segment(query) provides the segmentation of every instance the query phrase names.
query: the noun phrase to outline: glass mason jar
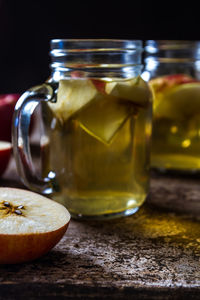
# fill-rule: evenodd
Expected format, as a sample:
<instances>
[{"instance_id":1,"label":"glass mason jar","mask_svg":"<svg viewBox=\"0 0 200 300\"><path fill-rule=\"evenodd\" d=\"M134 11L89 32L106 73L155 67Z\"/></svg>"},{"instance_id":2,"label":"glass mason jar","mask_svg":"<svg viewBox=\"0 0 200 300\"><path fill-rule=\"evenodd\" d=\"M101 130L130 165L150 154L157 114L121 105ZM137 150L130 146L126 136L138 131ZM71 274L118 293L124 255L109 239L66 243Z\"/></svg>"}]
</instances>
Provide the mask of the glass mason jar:
<instances>
[{"instance_id":1,"label":"glass mason jar","mask_svg":"<svg viewBox=\"0 0 200 300\"><path fill-rule=\"evenodd\" d=\"M153 122L152 145L152 167L162 170L185 172L189 172L200 171L200 157L199 153L200 143L200 42L196 41L148 40L145 46L145 69L142 75L143 79L148 80L153 93Z\"/></svg>"},{"instance_id":2,"label":"glass mason jar","mask_svg":"<svg viewBox=\"0 0 200 300\"><path fill-rule=\"evenodd\" d=\"M73 217L94 219L127 215L133 214L144 201L147 195L149 187L151 120L151 93L146 83L140 77L142 67L141 62L142 45L140 41L114 40L51 40L52 75L44 84L34 87L23 94L17 103L14 116L13 135L14 153L19 173L25 185L33 190L47 195L66 206ZM41 175L34 170L30 150L28 132L31 114L39 103L41 110Z\"/></svg>"}]
</instances>

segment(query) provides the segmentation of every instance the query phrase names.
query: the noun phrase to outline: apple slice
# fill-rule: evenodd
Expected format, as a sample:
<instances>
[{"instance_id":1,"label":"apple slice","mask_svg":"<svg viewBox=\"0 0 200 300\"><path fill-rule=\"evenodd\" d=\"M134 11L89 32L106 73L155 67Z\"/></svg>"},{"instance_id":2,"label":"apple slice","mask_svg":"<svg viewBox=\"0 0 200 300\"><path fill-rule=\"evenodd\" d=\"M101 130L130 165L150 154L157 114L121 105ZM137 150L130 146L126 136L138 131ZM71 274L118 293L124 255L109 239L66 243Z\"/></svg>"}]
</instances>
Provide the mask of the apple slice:
<instances>
[{"instance_id":1,"label":"apple slice","mask_svg":"<svg viewBox=\"0 0 200 300\"><path fill-rule=\"evenodd\" d=\"M0 188L0 264L8 264L19 263L33 260L45 254L59 242L67 229L70 219L70 214L64 206L38 194L26 190L10 188Z\"/></svg>"},{"instance_id":2,"label":"apple slice","mask_svg":"<svg viewBox=\"0 0 200 300\"><path fill-rule=\"evenodd\" d=\"M150 91L148 86L146 82L140 77L136 77L132 79L108 82L106 85L105 90L107 94L123 99L131 101L140 106L144 106L149 102L150 96Z\"/></svg>"},{"instance_id":3,"label":"apple slice","mask_svg":"<svg viewBox=\"0 0 200 300\"><path fill-rule=\"evenodd\" d=\"M80 126L90 134L105 144L109 144L112 140L115 135L121 127L126 121L129 117L135 111L133 105L128 104L115 97L104 95L99 94L90 104L81 110L76 119L80 122Z\"/></svg>"},{"instance_id":4,"label":"apple slice","mask_svg":"<svg viewBox=\"0 0 200 300\"><path fill-rule=\"evenodd\" d=\"M149 81L149 84L153 91L153 93L161 93L175 86L188 83L197 82L197 80L196 80L190 76L185 74L172 74L170 75L162 76L154 78Z\"/></svg>"},{"instance_id":5,"label":"apple slice","mask_svg":"<svg viewBox=\"0 0 200 300\"><path fill-rule=\"evenodd\" d=\"M11 154L12 146L10 142L2 141L0 141L0 177L3 174L7 167L10 159Z\"/></svg>"},{"instance_id":6,"label":"apple slice","mask_svg":"<svg viewBox=\"0 0 200 300\"><path fill-rule=\"evenodd\" d=\"M71 79L67 80L60 80L59 85L57 97L57 102L53 103L48 102L49 105L52 110L61 121L65 121L71 116L82 108L88 103L94 99L98 92L95 87L89 79Z\"/></svg>"},{"instance_id":7,"label":"apple slice","mask_svg":"<svg viewBox=\"0 0 200 300\"><path fill-rule=\"evenodd\" d=\"M178 85L170 89L162 95L155 100L154 108L154 112L157 116L162 117L179 120L191 117L193 115L200 114L200 82L192 82L194 83L189 83Z\"/></svg>"},{"instance_id":8,"label":"apple slice","mask_svg":"<svg viewBox=\"0 0 200 300\"><path fill-rule=\"evenodd\" d=\"M76 113L76 118L79 122L80 126L88 133L99 140L107 144L110 143L116 133L132 113L137 111L138 106L144 106L149 100L149 89L146 83L142 79L138 77L134 79L124 81L124 80L112 82L108 82L98 79L90 78L92 79L76 79L62 80L59 82L59 86L57 98L57 102L53 103L49 103L50 107L55 114L57 118L64 122ZM137 107L135 109L134 105L135 103Z\"/></svg>"}]
</instances>

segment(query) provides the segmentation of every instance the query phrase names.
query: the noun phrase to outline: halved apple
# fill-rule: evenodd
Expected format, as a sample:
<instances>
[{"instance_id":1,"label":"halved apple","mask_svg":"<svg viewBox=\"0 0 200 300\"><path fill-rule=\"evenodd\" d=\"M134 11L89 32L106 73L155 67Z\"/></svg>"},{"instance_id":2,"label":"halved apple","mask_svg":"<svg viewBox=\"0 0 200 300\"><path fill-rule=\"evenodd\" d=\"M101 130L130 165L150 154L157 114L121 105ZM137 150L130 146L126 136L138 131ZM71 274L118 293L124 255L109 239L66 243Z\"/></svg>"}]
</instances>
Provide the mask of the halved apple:
<instances>
[{"instance_id":1,"label":"halved apple","mask_svg":"<svg viewBox=\"0 0 200 300\"><path fill-rule=\"evenodd\" d=\"M57 203L40 195L26 190L10 188L0 188L0 264L8 264L19 263L33 260L45 254L58 243L66 231L70 220L70 215L66 208L60 204Z\"/></svg>"},{"instance_id":2,"label":"halved apple","mask_svg":"<svg viewBox=\"0 0 200 300\"><path fill-rule=\"evenodd\" d=\"M12 146L10 142L2 141L0 141L0 176L3 175L3 174L7 167L10 159L11 154Z\"/></svg>"}]
</instances>

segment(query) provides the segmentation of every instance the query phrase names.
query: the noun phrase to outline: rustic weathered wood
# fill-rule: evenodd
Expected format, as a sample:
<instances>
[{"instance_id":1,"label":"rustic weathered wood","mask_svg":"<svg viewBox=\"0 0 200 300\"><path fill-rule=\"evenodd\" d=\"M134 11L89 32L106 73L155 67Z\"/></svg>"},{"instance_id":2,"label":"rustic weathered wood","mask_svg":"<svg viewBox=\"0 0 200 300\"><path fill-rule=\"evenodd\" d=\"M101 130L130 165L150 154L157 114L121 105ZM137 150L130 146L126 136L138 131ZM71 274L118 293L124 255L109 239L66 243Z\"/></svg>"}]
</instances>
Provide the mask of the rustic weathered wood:
<instances>
[{"instance_id":1,"label":"rustic weathered wood","mask_svg":"<svg viewBox=\"0 0 200 300\"><path fill-rule=\"evenodd\" d=\"M56 298L61 299L68 297L67 299L155 299L200 299L200 223L198 219L200 215L200 179L183 177L153 175L151 182L151 192L147 202L135 215L121 219L103 222L83 222L72 220L67 233L62 240L50 253L36 261L20 265L0 266L0 299L50 299ZM16 174L14 163L12 162L8 171L0 182L1 186L10 186L23 187Z\"/></svg>"}]
</instances>

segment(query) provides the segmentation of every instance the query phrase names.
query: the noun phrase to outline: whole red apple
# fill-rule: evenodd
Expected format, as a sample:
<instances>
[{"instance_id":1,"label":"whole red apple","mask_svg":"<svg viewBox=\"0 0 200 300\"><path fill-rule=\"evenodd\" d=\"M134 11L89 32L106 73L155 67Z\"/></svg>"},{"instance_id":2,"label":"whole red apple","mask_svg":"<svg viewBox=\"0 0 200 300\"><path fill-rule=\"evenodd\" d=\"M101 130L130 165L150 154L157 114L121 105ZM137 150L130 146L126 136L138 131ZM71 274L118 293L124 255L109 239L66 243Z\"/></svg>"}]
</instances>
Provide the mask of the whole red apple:
<instances>
[{"instance_id":1,"label":"whole red apple","mask_svg":"<svg viewBox=\"0 0 200 300\"><path fill-rule=\"evenodd\" d=\"M4 95L0 95L0 140L9 141L11 141L11 137L12 119L15 106L15 105L20 96L19 94L2 94Z\"/></svg>"},{"instance_id":2,"label":"whole red apple","mask_svg":"<svg viewBox=\"0 0 200 300\"><path fill-rule=\"evenodd\" d=\"M0 177L3 174L6 169L8 165L8 163L10 159L11 154L12 146L10 142L2 141L0 141Z\"/></svg>"}]
</instances>

